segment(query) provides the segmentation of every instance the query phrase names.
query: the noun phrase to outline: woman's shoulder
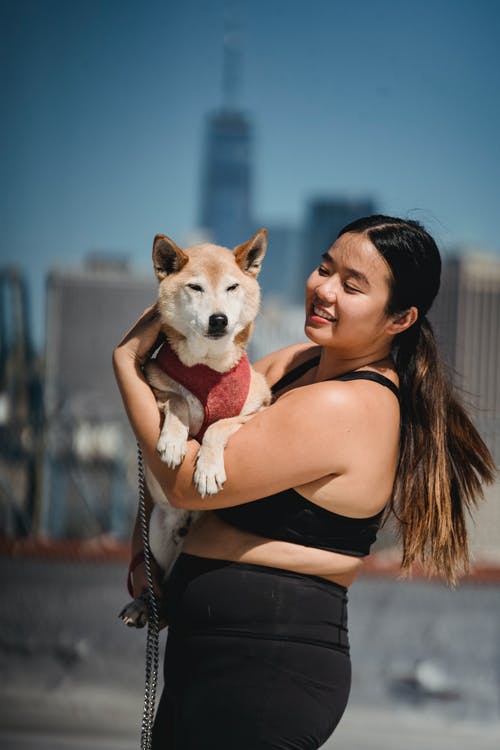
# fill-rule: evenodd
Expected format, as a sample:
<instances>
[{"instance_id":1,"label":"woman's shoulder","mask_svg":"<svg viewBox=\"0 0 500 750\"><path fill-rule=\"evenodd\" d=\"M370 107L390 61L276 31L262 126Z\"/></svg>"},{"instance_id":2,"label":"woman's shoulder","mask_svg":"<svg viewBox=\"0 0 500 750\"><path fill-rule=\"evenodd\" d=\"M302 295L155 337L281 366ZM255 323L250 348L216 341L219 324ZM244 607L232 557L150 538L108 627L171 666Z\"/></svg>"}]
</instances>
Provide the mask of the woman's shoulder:
<instances>
[{"instance_id":1,"label":"woman's shoulder","mask_svg":"<svg viewBox=\"0 0 500 750\"><path fill-rule=\"evenodd\" d=\"M259 360L253 365L256 370L264 375L268 383L272 385L277 382L286 374L311 359L313 359L320 354L320 347L308 342L301 342L283 348L269 354Z\"/></svg>"}]
</instances>

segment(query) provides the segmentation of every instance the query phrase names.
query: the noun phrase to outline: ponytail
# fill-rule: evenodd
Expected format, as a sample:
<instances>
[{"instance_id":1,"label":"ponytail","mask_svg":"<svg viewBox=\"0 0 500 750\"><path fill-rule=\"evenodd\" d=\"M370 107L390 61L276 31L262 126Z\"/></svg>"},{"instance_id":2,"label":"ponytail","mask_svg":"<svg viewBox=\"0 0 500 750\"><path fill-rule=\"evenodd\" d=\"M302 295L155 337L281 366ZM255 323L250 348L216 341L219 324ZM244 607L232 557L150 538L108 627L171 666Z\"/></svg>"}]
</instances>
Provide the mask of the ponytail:
<instances>
[{"instance_id":1,"label":"ponytail","mask_svg":"<svg viewBox=\"0 0 500 750\"><path fill-rule=\"evenodd\" d=\"M399 531L403 549L402 568L406 575L417 560L445 577L451 583L455 583L457 573L468 571L469 559L466 518L482 496L481 482L493 482L495 467L490 452L456 396L450 380L439 357L431 324L425 316L396 338L393 353L400 380L401 402L401 447L392 500L390 507L399 522Z\"/></svg>"}]
</instances>

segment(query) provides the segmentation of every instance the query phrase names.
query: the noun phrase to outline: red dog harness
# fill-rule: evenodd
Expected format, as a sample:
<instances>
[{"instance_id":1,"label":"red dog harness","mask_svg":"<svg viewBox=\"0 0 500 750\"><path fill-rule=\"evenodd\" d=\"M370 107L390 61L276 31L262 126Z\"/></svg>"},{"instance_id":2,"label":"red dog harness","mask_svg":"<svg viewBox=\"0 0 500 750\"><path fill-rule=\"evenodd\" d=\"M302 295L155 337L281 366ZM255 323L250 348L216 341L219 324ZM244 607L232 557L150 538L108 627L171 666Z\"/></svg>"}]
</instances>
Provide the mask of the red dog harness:
<instances>
[{"instance_id":1,"label":"red dog harness","mask_svg":"<svg viewBox=\"0 0 500 750\"><path fill-rule=\"evenodd\" d=\"M205 413L205 418L201 428L195 438L201 441L208 426L220 419L237 416L241 411L247 398L250 386L251 374L250 364L246 353L240 360L234 368L229 371L221 373L203 364L199 364L189 367L183 364L169 344L165 342L157 354L155 361L165 373L192 393L203 405Z\"/></svg>"}]
</instances>

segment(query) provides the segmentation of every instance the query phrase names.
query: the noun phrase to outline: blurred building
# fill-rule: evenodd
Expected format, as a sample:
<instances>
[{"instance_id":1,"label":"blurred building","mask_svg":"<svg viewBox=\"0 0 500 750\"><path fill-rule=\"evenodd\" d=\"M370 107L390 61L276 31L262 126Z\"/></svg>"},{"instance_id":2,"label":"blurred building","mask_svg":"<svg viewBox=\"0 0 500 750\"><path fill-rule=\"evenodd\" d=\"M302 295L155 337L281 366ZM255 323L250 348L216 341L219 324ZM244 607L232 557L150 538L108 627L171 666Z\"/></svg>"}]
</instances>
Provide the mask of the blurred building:
<instances>
[{"instance_id":1,"label":"blurred building","mask_svg":"<svg viewBox=\"0 0 500 750\"><path fill-rule=\"evenodd\" d=\"M252 162L252 134L250 122L242 112L225 110L214 113L208 118L204 154L204 169L202 181L202 199L201 222L203 228L207 230L212 241L231 248L250 238L253 225L251 214Z\"/></svg>"},{"instance_id":2,"label":"blurred building","mask_svg":"<svg viewBox=\"0 0 500 750\"><path fill-rule=\"evenodd\" d=\"M223 106L207 118L203 156L200 221L203 229L208 232L211 241L230 247L240 244L251 236L254 223L252 219L253 141L252 125L248 117L238 106L241 60L240 31L233 19L226 18L223 54Z\"/></svg>"},{"instance_id":3,"label":"blurred building","mask_svg":"<svg viewBox=\"0 0 500 750\"><path fill-rule=\"evenodd\" d=\"M319 264L321 254L327 251L335 240L340 230L347 224L361 217L375 213L375 203L369 198L363 198L351 199L339 197L323 197L310 200L307 209L303 233L303 242L298 264L297 283L294 296L297 303L301 303L303 299L303 289L305 281L315 266Z\"/></svg>"},{"instance_id":4,"label":"blurred building","mask_svg":"<svg viewBox=\"0 0 500 750\"><path fill-rule=\"evenodd\" d=\"M261 223L255 231L263 226L267 227L268 235L268 245L259 279L264 304L268 301L272 301L276 304L285 304L293 302L293 290L300 285L301 280L297 278L299 270L299 257L302 233L300 229L292 225L282 224L269 224Z\"/></svg>"},{"instance_id":5,"label":"blurred building","mask_svg":"<svg viewBox=\"0 0 500 750\"><path fill-rule=\"evenodd\" d=\"M307 341L304 332L305 313L303 305L284 305L280 303L279 298L270 298L269 300L265 300L255 326L249 348L250 358L253 362L276 350L301 341Z\"/></svg>"},{"instance_id":6,"label":"blurred building","mask_svg":"<svg viewBox=\"0 0 500 750\"><path fill-rule=\"evenodd\" d=\"M469 255L459 258L449 259L444 263L441 289L430 315L444 355L453 373L456 384L480 432L492 452L496 465L500 464L500 259ZM471 532L473 547L477 556L500 558L500 480L494 486L486 490L486 502L481 505Z\"/></svg>"},{"instance_id":7,"label":"blurred building","mask_svg":"<svg viewBox=\"0 0 500 750\"><path fill-rule=\"evenodd\" d=\"M92 256L83 269L55 270L49 275L47 289L45 407L46 417L46 445L40 531L51 536L90 536L108 532L120 537L128 534L130 507L135 502L128 488L127 475L130 463L135 461L135 444L125 418L123 407L113 376L111 360L113 347L136 316L156 298L156 285L152 271L150 278L132 273L124 260L114 257Z\"/></svg>"},{"instance_id":8,"label":"blurred building","mask_svg":"<svg viewBox=\"0 0 500 750\"><path fill-rule=\"evenodd\" d=\"M37 504L39 471L38 450L42 424L42 411L40 369L32 344L28 298L28 289L25 278L17 268L8 267L0 269L0 532L10 536L25 535L31 532Z\"/></svg>"}]
</instances>

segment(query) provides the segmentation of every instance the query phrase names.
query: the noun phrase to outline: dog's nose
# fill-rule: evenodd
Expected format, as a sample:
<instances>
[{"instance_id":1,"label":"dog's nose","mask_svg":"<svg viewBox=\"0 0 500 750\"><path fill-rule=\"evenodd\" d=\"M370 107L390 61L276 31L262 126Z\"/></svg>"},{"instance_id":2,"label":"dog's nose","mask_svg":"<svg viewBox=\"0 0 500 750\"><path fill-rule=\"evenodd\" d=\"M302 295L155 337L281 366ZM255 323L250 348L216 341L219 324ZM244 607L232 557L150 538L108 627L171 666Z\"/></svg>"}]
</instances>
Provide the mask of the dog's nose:
<instances>
[{"instance_id":1,"label":"dog's nose","mask_svg":"<svg viewBox=\"0 0 500 750\"><path fill-rule=\"evenodd\" d=\"M209 318L209 332L218 334L223 333L228 323L228 319L226 315L222 313L214 313Z\"/></svg>"}]
</instances>

